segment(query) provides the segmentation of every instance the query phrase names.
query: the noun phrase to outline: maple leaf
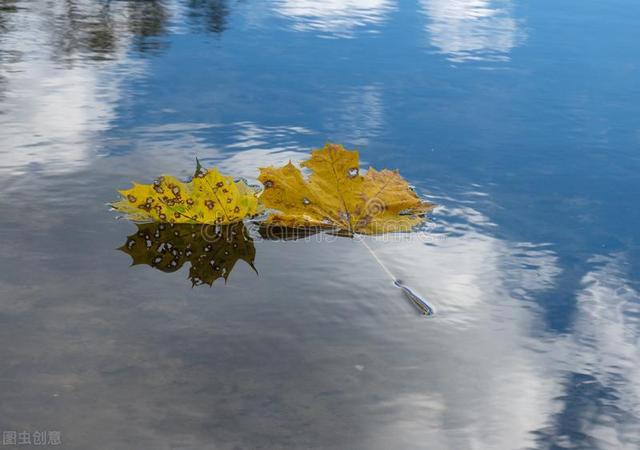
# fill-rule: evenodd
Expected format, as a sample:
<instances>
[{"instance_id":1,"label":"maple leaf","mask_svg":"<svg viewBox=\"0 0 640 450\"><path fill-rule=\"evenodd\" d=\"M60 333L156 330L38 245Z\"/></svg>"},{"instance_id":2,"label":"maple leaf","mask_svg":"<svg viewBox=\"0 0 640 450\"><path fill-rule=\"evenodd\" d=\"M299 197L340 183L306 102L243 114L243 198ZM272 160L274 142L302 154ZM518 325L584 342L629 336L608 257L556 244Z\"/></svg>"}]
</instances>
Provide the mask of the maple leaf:
<instances>
[{"instance_id":1,"label":"maple leaf","mask_svg":"<svg viewBox=\"0 0 640 450\"><path fill-rule=\"evenodd\" d=\"M204 284L212 285L219 278L227 279L239 259L243 260L256 270L253 264L256 252L252 240L242 222L237 222L232 224L215 226L211 225L203 226L194 224L148 223L137 224L137 232L127 237L125 244L118 249L132 256L132 265L145 264L164 272L175 272L186 263L190 263L189 278L194 286Z\"/></svg>"},{"instance_id":2,"label":"maple leaf","mask_svg":"<svg viewBox=\"0 0 640 450\"><path fill-rule=\"evenodd\" d=\"M198 223L203 224L226 224L239 221L258 212L258 202L255 192L243 181L235 182L231 177L223 175L215 168L206 170L198 163L195 174L189 182L183 182L172 176L161 176L151 184L140 184L134 183L131 189L118 191L122 197L119 201L112 203L111 206L126 215L128 219L138 222Z\"/></svg>"},{"instance_id":3,"label":"maple leaf","mask_svg":"<svg viewBox=\"0 0 640 450\"><path fill-rule=\"evenodd\" d=\"M268 227L326 229L351 236L355 233L371 235L392 232L409 231L423 220L424 215L433 208L432 204L421 200L397 171L368 169L365 175L360 174L358 151L347 151L343 146L336 144L327 144L321 149L313 150L310 159L300 164L311 172L307 179L290 161L286 166L261 168L259 179L265 187L260 199L266 207L278 211L271 214L264 223Z\"/></svg>"}]
</instances>

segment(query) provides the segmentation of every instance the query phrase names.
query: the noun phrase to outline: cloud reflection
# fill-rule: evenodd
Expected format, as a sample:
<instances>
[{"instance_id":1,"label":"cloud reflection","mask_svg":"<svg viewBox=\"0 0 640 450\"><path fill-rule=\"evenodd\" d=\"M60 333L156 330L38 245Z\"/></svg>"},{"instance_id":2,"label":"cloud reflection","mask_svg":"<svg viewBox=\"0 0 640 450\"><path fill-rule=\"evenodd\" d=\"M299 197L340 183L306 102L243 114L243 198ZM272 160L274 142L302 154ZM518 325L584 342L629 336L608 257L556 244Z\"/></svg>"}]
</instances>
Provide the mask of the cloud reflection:
<instances>
[{"instance_id":1,"label":"cloud reflection","mask_svg":"<svg viewBox=\"0 0 640 450\"><path fill-rule=\"evenodd\" d=\"M132 38L131 34L106 33L89 27L89 22L83 24L82 19L93 15L83 15L70 3L48 1L47 5L33 4L12 14L6 19L8 31L0 41L1 50L8 49L14 57L3 67L4 87L7 93L1 104L0 126L3 130L3 145L0 151L0 173L20 174L35 170L51 173L68 173L86 165L95 153L96 134L107 129L116 116L115 107L121 96L123 78L139 75L144 69L143 64L127 56L127 48ZM113 31L126 23L127 10L122 6L122 17L114 13L113 19L121 17L124 23L104 23L104 29ZM104 55L98 60L87 60L77 55L89 50L94 55ZM50 35L43 31L52 28L67 27L68 33ZM85 36L85 32L101 37Z\"/></svg>"},{"instance_id":2,"label":"cloud reflection","mask_svg":"<svg viewBox=\"0 0 640 450\"><path fill-rule=\"evenodd\" d=\"M439 207L434 214L434 221L428 231L431 238L425 245L415 239L386 242L382 238L373 239L372 245L394 274L423 295L436 307L437 315L426 322L408 325L405 331L393 331L395 338L403 340L411 335L418 339L408 351L413 352L415 365L396 369L396 376L403 380L404 388L397 386L399 396L386 398L375 410L385 419L370 428L370 448L421 448L417 443L429 442L429 448L531 448L536 441L532 432L545 424L554 399L560 389L556 379L549 375L545 355L532 350L529 332L534 328L536 317L526 306L539 293L552 289L561 272L556 254L545 245L526 242L514 243L491 236L494 225L489 218L469 206Z\"/></svg>"},{"instance_id":3,"label":"cloud reflection","mask_svg":"<svg viewBox=\"0 0 640 450\"><path fill-rule=\"evenodd\" d=\"M101 150L100 133L108 130L117 118L117 108L125 94L124 82L141 76L146 71L146 62L130 51L157 53L168 45L167 36L176 19L188 23L193 31L220 33L225 29L228 10L225 0L193 0L186 3L161 0L108 2L92 0L71 0L63 2L53 1L9 3L3 7L0 19L0 116L3 144L0 153L0 174L22 174L34 171L53 173L69 173L86 166Z\"/></svg>"},{"instance_id":4,"label":"cloud reflection","mask_svg":"<svg viewBox=\"0 0 640 450\"><path fill-rule=\"evenodd\" d=\"M539 333L541 316L535 301L542 292L554 292L563 274L558 258L549 245L501 240L492 236L493 223L476 210L467 206L438 209L431 231L433 240L422 246L416 241L386 243L374 240L377 253L405 282L424 295L437 307L437 317L429 322L428 348L415 347L416 367L409 366L396 375L406 381L400 396L388 398L377 407L378 414L385 417L371 433L371 444L417 448L416 442L429 442L431 448L544 448L560 444L563 448L632 449L639 445L640 409L640 390L634 381L640 377L640 357L638 342L640 335L640 296L627 279L623 255L595 256L589 261L595 268L583 276L580 289L576 292L577 312L573 331L565 335ZM411 375L423 377L425 386L413 391L408 387ZM420 334L419 326L406 329L407 338ZM420 365L419 358L429 362ZM473 369L461 371L460 366Z\"/></svg>"},{"instance_id":5,"label":"cloud reflection","mask_svg":"<svg viewBox=\"0 0 640 450\"><path fill-rule=\"evenodd\" d=\"M431 45L446 55L451 61L460 62L476 60L485 61L508 60L510 52L523 40L523 33L519 29L518 21L514 18L511 0L420 0L423 11L427 18L427 31Z\"/></svg>"},{"instance_id":6,"label":"cloud reflection","mask_svg":"<svg viewBox=\"0 0 640 450\"><path fill-rule=\"evenodd\" d=\"M330 0L326 1L318 0L281 0L276 5L276 11L292 21L291 27L297 31L310 31L326 37L352 37L356 30L373 25L379 25L385 21L388 15L395 7L395 3L391 0Z\"/></svg>"},{"instance_id":7,"label":"cloud reflection","mask_svg":"<svg viewBox=\"0 0 640 450\"><path fill-rule=\"evenodd\" d=\"M542 430L543 442L562 442L567 448L630 449L640 447L640 385L635 381L640 379L640 293L632 287L627 272L629 267L623 254L593 256L589 262L594 268L583 276L580 290L577 294L577 311L572 334L557 342L554 354L558 364L565 367L567 374L564 394L556 399L562 406L547 428Z\"/></svg>"},{"instance_id":8,"label":"cloud reflection","mask_svg":"<svg viewBox=\"0 0 640 450\"><path fill-rule=\"evenodd\" d=\"M369 144L370 140L380 134L384 126L384 108L382 88L376 85L368 85L348 90L341 96L334 109L328 110L326 127L329 131L331 139L353 145L364 146Z\"/></svg>"},{"instance_id":9,"label":"cloud reflection","mask_svg":"<svg viewBox=\"0 0 640 450\"><path fill-rule=\"evenodd\" d=\"M257 178L259 167L284 164L290 160L297 161L307 157L310 145L305 142L311 140L316 143L318 139L315 132L300 126L266 126L247 121L228 124L212 123L178 123L141 127L132 130L136 136L134 152L126 155L129 166L133 160L159 173L166 171L181 176L190 176L196 157L205 165L218 167L222 172L250 179ZM176 172L176 168L183 168L182 172Z\"/></svg>"}]
</instances>

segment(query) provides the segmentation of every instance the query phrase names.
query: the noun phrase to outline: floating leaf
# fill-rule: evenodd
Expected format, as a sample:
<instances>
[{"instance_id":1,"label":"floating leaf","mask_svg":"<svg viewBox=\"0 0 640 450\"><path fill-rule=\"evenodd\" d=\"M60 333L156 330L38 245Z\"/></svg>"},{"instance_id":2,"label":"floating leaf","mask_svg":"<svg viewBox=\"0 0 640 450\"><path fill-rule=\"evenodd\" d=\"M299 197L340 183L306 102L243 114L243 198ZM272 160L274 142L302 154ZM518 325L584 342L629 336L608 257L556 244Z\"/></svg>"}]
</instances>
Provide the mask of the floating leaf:
<instances>
[{"instance_id":1,"label":"floating leaf","mask_svg":"<svg viewBox=\"0 0 640 450\"><path fill-rule=\"evenodd\" d=\"M150 185L134 183L131 189L119 191L122 196L121 200L112 204L114 208L126 215L128 219L139 222L151 222L218 224L234 223L258 212L258 202L255 192L243 181L235 182L231 177L223 175L216 169L205 170L199 164L191 181L183 182L172 176L161 176Z\"/></svg>"},{"instance_id":2,"label":"floating leaf","mask_svg":"<svg viewBox=\"0 0 640 450\"><path fill-rule=\"evenodd\" d=\"M264 224L268 227L325 229L351 236L355 233L368 234L379 234L389 232L409 231L423 220L424 214L434 206L420 199L397 171L368 169L365 175L360 174L358 151L349 151L337 144L327 144L324 148L312 151L311 158L300 165L312 172L306 179L300 170L290 162L286 166L261 168L259 179L265 187L261 200L266 207L278 211L271 214Z\"/></svg>"},{"instance_id":3,"label":"floating leaf","mask_svg":"<svg viewBox=\"0 0 640 450\"><path fill-rule=\"evenodd\" d=\"M132 257L132 265L145 264L165 272L175 272L186 263L190 263L189 277L194 286L204 284L212 285L218 278L224 278L225 282L238 260L242 259L254 269L255 249L253 242L242 222L226 225L206 225L159 223L147 223L137 224L137 232L129 236L125 244L118 248Z\"/></svg>"}]
</instances>

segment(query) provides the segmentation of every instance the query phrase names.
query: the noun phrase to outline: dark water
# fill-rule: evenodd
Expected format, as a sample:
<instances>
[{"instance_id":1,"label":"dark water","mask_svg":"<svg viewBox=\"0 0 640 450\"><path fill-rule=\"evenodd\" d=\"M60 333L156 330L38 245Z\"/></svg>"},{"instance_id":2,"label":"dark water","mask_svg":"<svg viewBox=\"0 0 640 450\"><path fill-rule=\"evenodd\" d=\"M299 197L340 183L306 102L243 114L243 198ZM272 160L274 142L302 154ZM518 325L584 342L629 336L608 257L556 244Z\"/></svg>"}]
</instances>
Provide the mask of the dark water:
<instances>
[{"instance_id":1,"label":"dark water","mask_svg":"<svg viewBox=\"0 0 640 450\"><path fill-rule=\"evenodd\" d=\"M0 428L4 431L59 431L64 448L87 449L636 449L640 444L640 213L640 4L636 1L382 0L174 1L0 0L0 343ZM239 260L226 285L191 287L186 268L170 274L144 266L129 267L130 257L116 250L137 229L104 207L132 180L148 182L160 173L190 175L197 157L230 173L255 179L257 167L299 159L329 139L360 150L365 164L399 169L420 194L439 204L426 234L368 242L391 271L433 304L437 316L421 318L359 241L343 239L272 242L255 240L257 276L247 263Z\"/></svg>"}]
</instances>

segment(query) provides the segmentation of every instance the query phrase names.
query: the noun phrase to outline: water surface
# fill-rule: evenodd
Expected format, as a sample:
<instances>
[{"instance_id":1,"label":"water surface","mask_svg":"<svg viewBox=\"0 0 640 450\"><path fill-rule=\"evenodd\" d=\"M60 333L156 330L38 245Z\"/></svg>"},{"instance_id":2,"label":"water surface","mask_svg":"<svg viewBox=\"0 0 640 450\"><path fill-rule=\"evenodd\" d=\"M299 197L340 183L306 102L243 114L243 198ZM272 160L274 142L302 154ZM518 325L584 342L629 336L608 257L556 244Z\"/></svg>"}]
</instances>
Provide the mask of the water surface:
<instances>
[{"instance_id":1,"label":"water surface","mask_svg":"<svg viewBox=\"0 0 640 450\"><path fill-rule=\"evenodd\" d=\"M640 162L639 3L629 0L611 2L478 0L227 1L223 0L105 1L0 0L0 237L3 252L0 264L0 429L17 431L58 430L66 449L300 449L634 449L640 447L640 269L638 200ZM328 140L358 149L366 166L398 168L420 194L439 205L425 231L395 239L370 239L369 244L392 272L431 302L438 314L428 319L418 315L361 243L347 239L255 242L257 274L240 260L226 283L191 288L186 267L171 274L131 264L129 256L116 250L137 227L116 217L105 205L133 180L147 183L161 173L189 176L197 158L235 175L256 179L257 167L300 160Z\"/></svg>"}]
</instances>

